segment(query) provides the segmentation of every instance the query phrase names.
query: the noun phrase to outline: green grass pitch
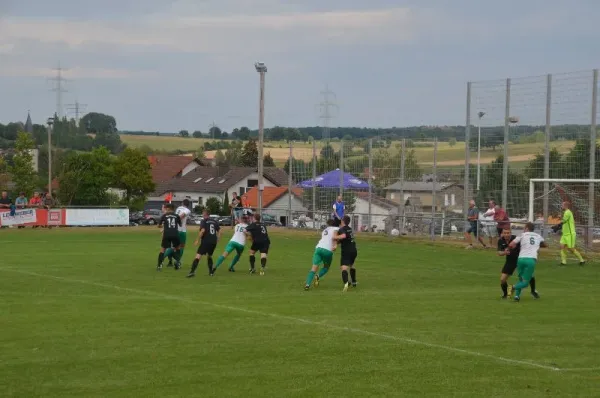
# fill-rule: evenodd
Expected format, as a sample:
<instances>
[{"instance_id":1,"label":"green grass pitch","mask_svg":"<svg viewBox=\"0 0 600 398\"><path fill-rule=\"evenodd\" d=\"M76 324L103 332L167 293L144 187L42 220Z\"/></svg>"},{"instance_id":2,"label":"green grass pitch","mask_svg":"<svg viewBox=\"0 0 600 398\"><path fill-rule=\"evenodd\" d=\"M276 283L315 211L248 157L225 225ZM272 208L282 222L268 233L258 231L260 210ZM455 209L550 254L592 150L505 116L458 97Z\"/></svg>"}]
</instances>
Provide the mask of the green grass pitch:
<instances>
[{"instance_id":1,"label":"green grass pitch","mask_svg":"<svg viewBox=\"0 0 600 398\"><path fill-rule=\"evenodd\" d=\"M538 289L542 298L536 302L526 293L518 304L500 300L499 277L502 260L492 251L467 251L457 246L357 236L359 255L357 262L359 287L342 294L337 252L332 269L316 290L302 291L318 235L314 232L273 231L267 276L248 275L247 251L233 274L227 272L228 260L212 279L206 275L205 259L196 278L185 279L194 250L186 250L183 270L154 270L160 234L155 228L103 229L80 228L44 230L3 230L0 275L0 397L375 397L440 396L483 397L524 396L529 397L600 396L600 276L596 265L557 267L553 256L542 257L537 269ZM222 251L230 229L217 249Z\"/></svg>"}]
</instances>

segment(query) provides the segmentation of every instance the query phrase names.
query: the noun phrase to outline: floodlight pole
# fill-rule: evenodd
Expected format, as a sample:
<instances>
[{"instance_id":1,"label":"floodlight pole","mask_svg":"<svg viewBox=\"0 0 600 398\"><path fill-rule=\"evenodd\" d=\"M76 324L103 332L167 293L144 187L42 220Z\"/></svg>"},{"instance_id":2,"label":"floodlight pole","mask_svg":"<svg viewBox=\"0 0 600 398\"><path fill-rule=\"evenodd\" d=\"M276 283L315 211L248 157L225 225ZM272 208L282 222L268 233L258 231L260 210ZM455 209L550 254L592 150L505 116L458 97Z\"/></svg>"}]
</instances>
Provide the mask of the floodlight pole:
<instances>
[{"instance_id":1,"label":"floodlight pole","mask_svg":"<svg viewBox=\"0 0 600 398\"><path fill-rule=\"evenodd\" d=\"M260 74L260 93L259 116L258 150L258 214L262 216L262 204L264 185L263 158L264 125L264 108L265 86L265 75L267 71L267 68L265 64L261 62L256 62L255 67L256 71Z\"/></svg>"}]
</instances>

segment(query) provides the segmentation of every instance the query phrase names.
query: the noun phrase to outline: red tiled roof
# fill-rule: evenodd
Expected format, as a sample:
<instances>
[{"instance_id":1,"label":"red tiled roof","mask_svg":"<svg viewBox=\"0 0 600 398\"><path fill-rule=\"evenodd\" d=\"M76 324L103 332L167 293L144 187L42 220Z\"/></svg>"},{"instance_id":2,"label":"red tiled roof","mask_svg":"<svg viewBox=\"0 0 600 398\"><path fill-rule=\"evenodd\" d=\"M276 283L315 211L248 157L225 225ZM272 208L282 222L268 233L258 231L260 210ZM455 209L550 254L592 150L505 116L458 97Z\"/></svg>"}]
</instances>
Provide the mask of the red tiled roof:
<instances>
[{"instance_id":1,"label":"red tiled roof","mask_svg":"<svg viewBox=\"0 0 600 398\"><path fill-rule=\"evenodd\" d=\"M194 161L194 156L156 156L150 155L148 158L152 168L151 172L153 181L156 184L169 180L176 176L189 164Z\"/></svg>"},{"instance_id":2,"label":"red tiled roof","mask_svg":"<svg viewBox=\"0 0 600 398\"><path fill-rule=\"evenodd\" d=\"M287 186L282 186L280 187L265 187L263 193L263 201L262 205L264 209L280 198L289 191ZM255 186L248 191L244 196L247 196L247 202L249 207L254 208L258 207L258 188ZM296 196L301 197L303 190L300 188L296 187L292 189L292 193Z\"/></svg>"}]
</instances>

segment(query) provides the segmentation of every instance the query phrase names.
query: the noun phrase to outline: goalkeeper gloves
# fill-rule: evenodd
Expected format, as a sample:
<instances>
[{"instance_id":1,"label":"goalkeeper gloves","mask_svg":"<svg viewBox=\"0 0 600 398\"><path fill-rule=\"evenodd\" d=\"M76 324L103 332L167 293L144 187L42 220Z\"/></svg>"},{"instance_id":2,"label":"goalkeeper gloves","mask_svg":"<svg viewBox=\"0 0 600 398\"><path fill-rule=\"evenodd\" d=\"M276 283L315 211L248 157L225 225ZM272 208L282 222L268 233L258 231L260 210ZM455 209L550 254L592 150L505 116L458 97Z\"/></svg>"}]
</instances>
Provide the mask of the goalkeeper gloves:
<instances>
[{"instance_id":1,"label":"goalkeeper gloves","mask_svg":"<svg viewBox=\"0 0 600 398\"><path fill-rule=\"evenodd\" d=\"M555 225L550 228L552 229L554 233L557 233L562 227L562 223Z\"/></svg>"}]
</instances>

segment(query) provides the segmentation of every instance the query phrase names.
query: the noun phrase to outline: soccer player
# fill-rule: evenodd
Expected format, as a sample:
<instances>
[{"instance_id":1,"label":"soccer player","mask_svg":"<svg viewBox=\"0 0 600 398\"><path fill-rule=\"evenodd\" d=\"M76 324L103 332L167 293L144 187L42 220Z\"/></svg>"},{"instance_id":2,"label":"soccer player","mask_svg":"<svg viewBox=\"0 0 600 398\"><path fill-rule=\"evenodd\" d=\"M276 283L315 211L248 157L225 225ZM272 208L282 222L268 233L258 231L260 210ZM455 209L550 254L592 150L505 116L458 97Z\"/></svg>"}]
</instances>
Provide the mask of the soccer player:
<instances>
[{"instance_id":1,"label":"soccer player","mask_svg":"<svg viewBox=\"0 0 600 398\"><path fill-rule=\"evenodd\" d=\"M475 201L470 199L468 212L467 217L469 222L469 226L468 230L464 232L465 239L468 243L467 249L472 249L473 247L471 238L470 234L472 233L476 237L478 234L478 225L479 211L475 205ZM482 244L484 248L487 248L486 244L485 244L481 235L478 236L478 240Z\"/></svg>"},{"instance_id":2,"label":"soccer player","mask_svg":"<svg viewBox=\"0 0 600 398\"><path fill-rule=\"evenodd\" d=\"M228 243L222 255L218 258L214 268L212 269L211 276L213 276L219 266L223 263L225 259L231 252L235 250L236 254L233 259L229 267L229 272L235 272L234 268L243 252L246 240L247 217L243 215L240 219L240 223L235 225L234 229L234 233L231 239Z\"/></svg>"},{"instance_id":3,"label":"soccer player","mask_svg":"<svg viewBox=\"0 0 600 398\"><path fill-rule=\"evenodd\" d=\"M340 262L342 274L342 280L344 284L343 292L347 292L349 285L348 271L349 269L352 287L356 287L357 283L356 278L356 270L354 266L354 263L357 256L357 251L353 231L349 225L350 223L350 217L346 215L341 219L341 226L338 231L334 235L336 240L341 243L341 262Z\"/></svg>"},{"instance_id":4,"label":"soccer player","mask_svg":"<svg viewBox=\"0 0 600 398\"><path fill-rule=\"evenodd\" d=\"M562 235L560 241L561 266L565 266L567 261L567 253L565 249L567 249L576 256L579 261L579 265L584 266L585 261L575 246L576 240L576 233L574 219L571 209L571 203L566 201L561 204L564 211L562 221L560 224L556 225L551 228L556 232L562 227Z\"/></svg>"},{"instance_id":5,"label":"soccer player","mask_svg":"<svg viewBox=\"0 0 600 398\"><path fill-rule=\"evenodd\" d=\"M514 299L515 303L520 301L521 290L529 285L531 280L534 276L538 253L540 247L547 247L542 236L534 232L534 223L528 222L525 226L523 234L513 239L508 248L510 250L515 249L519 243L520 245L520 250L517 264L517 268L519 279L520 281L512 288L515 294Z\"/></svg>"},{"instance_id":6,"label":"soccer player","mask_svg":"<svg viewBox=\"0 0 600 398\"><path fill-rule=\"evenodd\" d=\"M253 242L249 252L250 268L250 274L255 274L255 254L257 251L261 253L261 266L260 275L264 275L265 271L270 243L267 228L261 221L261 217L258 213L253 215L254 221L246 229L246 233L251 236L252 242Z\"/></svg>"},{"instance_id":7,"label":"soccer player","mask_svg":"<svg viewBox=\"0 0 600 398\"><path fill-rule=\"evenodd\" d=\"M520 249L520 244L517 244L515 248L509 250L509 245L517 236L512 235L510 229L504 229L498 242L498 256L505 256L505 262L501 272L501 287L503 294L500 298L507 299L512 293L508 291L509 287L507 282L509 277L512 276L517 266ZM535 277L532 277L530 281L531 294L536 299L541 298L536 290L536 282Z\"/></svg>"},{"instance_id":8,"label":"soccer player","mask_svg":"<svg viewBox=\"0 0 600 398\"><path fill-rule=\"evenodd\" d=\"M335 221L332 219L327 220L327 227L322 231L321 238L316 247L314 252L312 261L313 265L311 270L308 274L304 290L309 290L310 286L314 278L314 286L318 287L320 279L328 272L331 264L334 252L337 246L337 244L334 238L338 228L334 226ZM317 275L315 275L321 264L323 264L323 266Z\"/></svg>"},{"instance_id":9,"label":"soccer player","mask_svg":"<svg viewBox=\"0 0 600 398\"><path fill-rule=\"evenodd\" d=\"M190 202L188 199L184 199L181 206L177 207L175 213L180 217L181 221L181 226L179 227L180 251L180 261L183 255L186 242L187 238L187 221L192 212L189 210ZM173 265L172 262L174 250L173 248L166 249L165 255L169 260L167 266L169 267ZM181 264L178 265L181 266Z\"/></svg>"},{"instance_id":10,"label":"soccer player","mask_svg":"<svg viewBox=\"0 0 600 398\"><path fill-rule=\"evenodd\" d=\"M194 245L199 246L190 272L187 276L189 278L194 277L197 268L202 256L207 255L207 266L209 271L209 275L213 275L213 261L212 256L219 240L221 232L218 222L210 218L208 210L203 210L203 219L201 222L198 238L195 240Z\"/></svg>"},{"instance_id":11,"label":"soccer player","mask_svg":"<svg viewBox=\"0 0 600 398\"><path fill-rule=\"evenodd\" d=\"M157 227L161 228L164 224L162 231L162 236L161 249L158 258L158 262L157 269L158 271L162 270L162 264L164 260L166 248L175 247L174 257L176 261L175 269L178 270L180 267L179 259L180 254L179 249L180 248L179 233L178 227L181 226L181 219L174 212L174 206L168 203L165 207L166 213L162 215Z\"/></svg>"}]
</instances>

